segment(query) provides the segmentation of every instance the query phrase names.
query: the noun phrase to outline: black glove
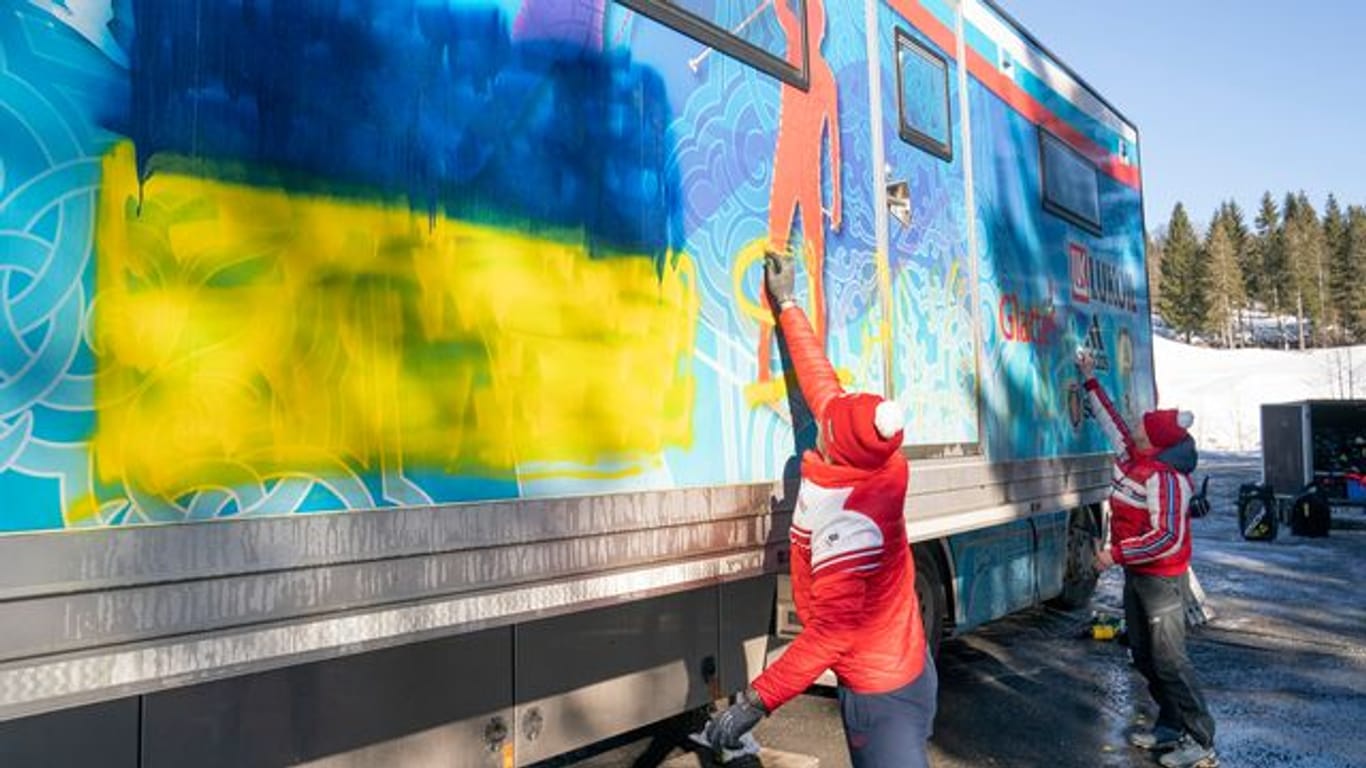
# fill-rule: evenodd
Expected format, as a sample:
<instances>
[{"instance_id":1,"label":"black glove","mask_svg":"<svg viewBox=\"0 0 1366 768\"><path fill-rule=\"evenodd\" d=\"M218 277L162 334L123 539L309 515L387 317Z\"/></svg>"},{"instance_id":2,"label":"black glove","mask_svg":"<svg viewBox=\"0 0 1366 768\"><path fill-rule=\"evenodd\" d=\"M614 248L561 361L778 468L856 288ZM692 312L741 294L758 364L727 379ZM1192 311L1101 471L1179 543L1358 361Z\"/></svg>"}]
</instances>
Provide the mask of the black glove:
<instances>
[{"instance_id":1,"label":"black glove","mask_svg":"<svg viewBox=\"0 0 1366 768\"><path fill-rule=\"evenodd\" d=\"M748 687L737 696L735 703L713 717L706 731L707 736L713 749L717 751L724 749L738 749L742 747L740 738L754 728L768 712L756 691L752 687Z\"/></svg>"},{"instance_id":2,"label":"black glove","mask_svg":"<svg viewBox=\"0 0 1366 768\"><path fill-rule=\"evenodd\" d=\"M795 266L791 257L780 255L771 251L765 251L765 282L775 311L786 301L795 301Z\"/></svg>"}]
</instances>

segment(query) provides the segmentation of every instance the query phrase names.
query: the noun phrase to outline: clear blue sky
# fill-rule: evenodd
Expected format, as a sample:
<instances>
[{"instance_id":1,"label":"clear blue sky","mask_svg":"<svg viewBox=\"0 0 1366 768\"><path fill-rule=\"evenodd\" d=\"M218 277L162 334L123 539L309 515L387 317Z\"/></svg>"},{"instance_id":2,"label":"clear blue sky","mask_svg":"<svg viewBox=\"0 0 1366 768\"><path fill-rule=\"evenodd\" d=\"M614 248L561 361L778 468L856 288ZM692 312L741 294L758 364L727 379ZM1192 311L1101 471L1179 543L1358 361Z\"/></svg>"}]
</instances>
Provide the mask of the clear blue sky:
<instances>
[{"instance_id":1,"label":"clear blue sky","mask_svg":"<svg viewBox=\"0 0 1366 768\"><path fill-rule=\"evenodd\" d=\"M1286 191L1304 190L1321 213L1328 192L1335 192L1340 204L1366 204L1366 3L1358 0L1088 0L1001 0L1002 6L1137 125L1141 135L1148 228L1164 226L1176 201L1183 202L1201 230L1220 201L1232 196L1243 208L1250 224L1262 191L1269 189L1279 202Z\"/></svg>"}]
</instances>

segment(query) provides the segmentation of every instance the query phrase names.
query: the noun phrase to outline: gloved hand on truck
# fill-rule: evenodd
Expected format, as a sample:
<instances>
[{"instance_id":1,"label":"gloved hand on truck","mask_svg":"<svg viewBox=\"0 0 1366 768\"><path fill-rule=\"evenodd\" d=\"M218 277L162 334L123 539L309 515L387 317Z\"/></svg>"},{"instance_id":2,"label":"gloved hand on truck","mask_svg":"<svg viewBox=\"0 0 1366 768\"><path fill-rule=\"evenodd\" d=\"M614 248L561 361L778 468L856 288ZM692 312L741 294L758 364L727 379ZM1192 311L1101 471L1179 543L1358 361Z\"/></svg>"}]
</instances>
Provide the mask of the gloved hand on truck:
<instances>
[{"instance_id":1,"label":"gloved hand on truck","mask_svg":"<svg viewBox=\"0 0 1366 768\"><path fill-rule=\"evenodd\" d=\"M703 732L713 750L719 754L726 750L740 750L743 746L741 740L743 736L753 729L768 713L762 699L752 687L747 687L737 695L736 700L731 706L713 716Z\"/></svg>"},{"instance_id":2,"label":"gloved hand on truck","mask_svg":"<svg viewBox=\"0 0 1366 768\"><path fill-rule=\"evenodd\" d=\"M786 304L795 303L795 266L790 259L786 259L770 251L765 254L765 281L775 309L780 309Z\"/></svg>"}]
</instances>

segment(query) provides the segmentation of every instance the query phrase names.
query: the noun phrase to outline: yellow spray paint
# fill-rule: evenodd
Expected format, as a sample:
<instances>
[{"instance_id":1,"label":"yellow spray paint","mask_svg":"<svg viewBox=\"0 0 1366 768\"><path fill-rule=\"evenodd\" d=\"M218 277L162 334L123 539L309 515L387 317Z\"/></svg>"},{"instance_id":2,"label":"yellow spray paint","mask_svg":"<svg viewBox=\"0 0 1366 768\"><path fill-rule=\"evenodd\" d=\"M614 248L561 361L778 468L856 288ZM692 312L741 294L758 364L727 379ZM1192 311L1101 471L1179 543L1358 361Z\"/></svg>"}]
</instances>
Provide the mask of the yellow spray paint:
<instances>
[{"instance_id":1,"label":"yellow spray paint","mask_svg":"<svg viewBox=\"0 0 1366 768\"><path fill-rule=\"evenodd\" d=\"M774 326L775 322L772 312L761 304L758 300L747 295L744 288L745 275L757 264L762 265L764 257L770 246L766 236L752 240L739 250L732 263L732 288L734 297L741 314L761 325ZM745 388L744 394L746 403L751 408L765 406L775 407L786 401L787 391L785 377L779 376L767 381L750 383ZM847 386L855 379L847 369L837 369L836 373L842 384ZM807 275L808 294L815 290L811 276ZM799 252L793 263L801 263Z\"/></svg>"},{"instance_id":2,"label":"yellow spray paint","mask_svg":"<svg viewBox=\"0 0 1366 768\"><path fill-rule=\"evenodd\" d=\"M885 251L878 250L875 254L881 315L878 327L883 353L883 364L884 396L890 399L896 398L894 373L895 369L895 346L892 331L894 314L893 283L889 259Z\"/></svg>"},{"instance_id":3,"label":"yellow spray paint","mask_svg":"<svg viewBox=\"0 0 1366 768\"><path fill-rule=\"evenodd\" d=\"M139 192L131 145L123 144L106 156L97 235L98 283L93 336L100 360L96 383L98 422L93 447L98 474L166 498L209 487L333 466L339 459L367 469L401 465L508 478L522 462L563 466L565 476L595 476L597 463L644 461L691 440L691 356L699 306L692 261L679 254L661 269L646 257L590 258L584 246L417 213L401 205L376 205L294 194L171 174L154 175ZM94 513L90 499L73 508L77 516Z\"/></svg>"}]
</instances>

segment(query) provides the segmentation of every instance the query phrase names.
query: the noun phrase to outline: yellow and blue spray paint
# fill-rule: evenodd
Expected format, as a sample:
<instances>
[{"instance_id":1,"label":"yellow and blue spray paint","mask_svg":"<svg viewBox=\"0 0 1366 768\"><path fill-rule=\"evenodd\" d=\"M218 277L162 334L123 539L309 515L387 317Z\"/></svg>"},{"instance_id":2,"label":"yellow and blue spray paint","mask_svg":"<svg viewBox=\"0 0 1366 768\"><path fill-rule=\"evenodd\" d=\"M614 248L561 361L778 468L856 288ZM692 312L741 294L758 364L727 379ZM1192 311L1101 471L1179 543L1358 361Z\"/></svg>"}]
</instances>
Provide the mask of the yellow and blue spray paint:
<instances>
[{"instance_id":1,"label":"yellow and blue spray paint","mask_svg":"<svg viewBox=\"0 0 1366 768\"><path fill-rule=\"evenodd\" d=\"M130 145L120 144L105 160L98 230L98 296L93 328L102 363L94 387L100 421L92 442L100 479L135 486L152 496L173 499L209 486L235 488L351 462L370 468L420 469L515 480L517 467L546 461L565 465L564 473L594 475L596 461L642 461L690 441L692 392L688 364L697 312L695 281L687 256L672 257L658 269L649 258L590 258L581 247L395 207L327 199L173 174L157 174L139 186ZM97 506L78 504L69 523L95 513Z\"/></svg>"},{"instance_id":2,"label":"yellow and blue spray paint","mask_svg":"<svg viewBox=\"0 0 1366 768\"><path fill-rule=\"evenodd\" d=\"M8 124L0 180L5 223L24 232L32 258L3 265L6 297L49 294L68 310L7 325L0 432L0 531L514 497L546 477L609 485L618 478L657 471L665 451L689 449L694 421L693 347L700 305L694 262L683 250L678 183L671 163L670 108L660 78L602 43L603 8L535 2L249 3L110 3L99 18L8 0L0 4L7 65L24 77L0 93L27 122ZM51 162L64 149L82 176ZM61 102L61 90L78 94L74 111Z\"/></svg>"},{"instance_id":3,"label":"yellow and blue spray paint","mask_svg":"<svg viewBox=\"0 0 1366 768\"><path fill-rule=\"evenodd\" d=\"M912 189L912 221L878 254L874 153L864 113L869 102L864 5L856 0L824 0L826 27L805 33L836 82L840 161L775 168L784 94L779 80L606 0L332 0L173 2L150 0L0 0L0 532L303 512L771 481L813 431L788 413L783 379L760 375L760 251L775 239L770 214L776 185L808 183L801 200L832 204L820 262L823 305L828 354L853 388L893 392L911 403L913 442L975 442L1000 461L1099 448L1099 436L1047 413L1071 367L1068 344L1026 345L1005 341L990 322L975 355L970 320L992 317L1004 290L1032 306L1055 303L1063 327L1099 321L1143 338L1142 311L1074 308L1052 283L1072 233L1037 206L1036 125L969 78L980 268L976 286L968 269L963 167L896 144L895 125L884 126L894 170ZM1137 190L1107 187L1106 237L1079 240L1096 256L1143 274ZM783 56L790 30L744 3L695 4L721 29L743 26L746 41ZM799 252L825 217L808 215L789 238ZM1140 343L1132 371L1151 369ZM1002 141L1017 162L995 163Z\"/></svg>"}]
</instances>

